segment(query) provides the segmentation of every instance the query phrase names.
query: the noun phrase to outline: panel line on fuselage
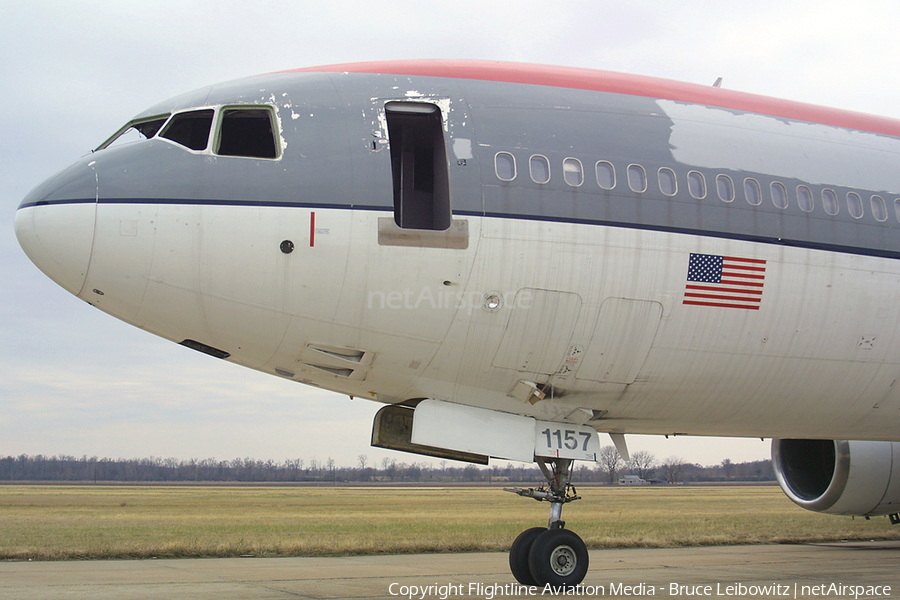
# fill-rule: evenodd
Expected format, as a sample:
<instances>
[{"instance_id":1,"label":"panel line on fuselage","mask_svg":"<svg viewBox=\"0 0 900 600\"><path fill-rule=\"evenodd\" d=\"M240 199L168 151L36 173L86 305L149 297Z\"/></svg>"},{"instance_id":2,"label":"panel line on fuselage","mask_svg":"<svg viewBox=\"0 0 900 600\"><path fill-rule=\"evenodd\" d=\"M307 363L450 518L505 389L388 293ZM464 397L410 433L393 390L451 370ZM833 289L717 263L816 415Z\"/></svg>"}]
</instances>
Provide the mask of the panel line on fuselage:
<instances>
[{"instance_id":1,"label":"panel line on fuselage","mask_svg":"<svg viewBox=\"0 0 900 600\"><path fill-rule=\"evenodd\" d=\"M849 254L894 259L900 259L900 252L886 249L823 243L809 240L774 238L759 235L696 229L672 226L578 218L520 213L463 211L453 211L453 217L475 217L577 224L661 232L759 243ZM239 207L353 210L392 213L394 207L350 204L214 199L140 198L120 199L100 199L99 204L124 204L202 206L228 206ZM96 199L67 199L22 204L19 209L37 206L96 203Z\"/></svg>"}]
</instances>

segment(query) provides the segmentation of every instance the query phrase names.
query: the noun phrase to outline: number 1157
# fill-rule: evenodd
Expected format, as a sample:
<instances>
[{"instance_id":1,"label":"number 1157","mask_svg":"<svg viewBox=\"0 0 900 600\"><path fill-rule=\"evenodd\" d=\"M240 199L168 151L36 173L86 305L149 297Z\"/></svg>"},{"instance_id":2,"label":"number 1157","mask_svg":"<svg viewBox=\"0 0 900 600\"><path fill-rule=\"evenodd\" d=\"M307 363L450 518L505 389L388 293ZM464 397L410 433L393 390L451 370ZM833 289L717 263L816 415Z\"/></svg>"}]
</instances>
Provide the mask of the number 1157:
<instances>
[{"instance_id":1,"label":"number 1157","mask_svg":"<svg viewBox=\"0 0 900 600\"><path fill-rule=\"evenodd\" d=\"M547 447L560 449L565 448L571 450L578 449L579 443L577 436L583 437L582 451L587 451L589 442L592 435L588 432L569 430L552 430L548 428L540 432L546 436L547 443ZM556 443L553 445L554 437Z\"/></svg>"}]
</instances>

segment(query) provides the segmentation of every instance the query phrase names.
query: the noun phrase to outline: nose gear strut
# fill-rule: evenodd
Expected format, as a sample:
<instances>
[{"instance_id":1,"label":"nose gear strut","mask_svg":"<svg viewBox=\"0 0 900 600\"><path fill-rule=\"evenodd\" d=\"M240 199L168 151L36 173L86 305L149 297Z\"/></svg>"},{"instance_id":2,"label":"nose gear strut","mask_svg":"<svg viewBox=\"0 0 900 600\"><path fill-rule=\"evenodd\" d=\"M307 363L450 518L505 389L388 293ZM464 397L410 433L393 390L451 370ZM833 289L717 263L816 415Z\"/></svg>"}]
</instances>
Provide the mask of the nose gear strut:
<instances>
[{"instance_id":1,"label":"nose gear strut","mask_svg":"<svg viewBox=\"0 0 900 600\"><path fill-rule=\"evenodd\" d=\"M538 501L549 501L551 505L548 529L564 528L565 522L560 519L563 505L569 502L581 499L574 486L569 483L571 467L574 461L568 459L545 459L537 456L536 461L548 484L537 488L504 488L504 491L512 492L524 497L532 498ZM548 460L551 464L547 465Z\"/></svg>"}]
</instances>

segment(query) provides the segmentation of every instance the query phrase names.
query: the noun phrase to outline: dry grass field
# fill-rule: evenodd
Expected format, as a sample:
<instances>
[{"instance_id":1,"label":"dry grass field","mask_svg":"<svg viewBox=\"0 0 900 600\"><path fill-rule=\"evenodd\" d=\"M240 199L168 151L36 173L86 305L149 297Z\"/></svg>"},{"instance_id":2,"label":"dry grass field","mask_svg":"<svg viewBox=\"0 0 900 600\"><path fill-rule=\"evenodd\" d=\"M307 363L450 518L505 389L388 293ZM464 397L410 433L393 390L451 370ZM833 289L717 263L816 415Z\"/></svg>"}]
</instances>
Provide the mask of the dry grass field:
<instances>
[{"instance_id":1,"label":"dry grass field","mask_svg":"<svg viewBox=\"0 0 900 600\"><path fill-rule=\"evenodd\" d=\"M418 488L414 489L229 487L49 486L0 486L0 559L45 560L169 557L294 556L480 551L505 551L521 530L546 523L549 506L492 488ZM858 539L900 539L900 527L892 528L885 517L869 520L813 514L794 506L777 487L722 487L680 486L631 488L583 488L584 499L566 506L563 515L569 527L581 535L590 548L774 543Z\"/></svg>"}]
</instances>

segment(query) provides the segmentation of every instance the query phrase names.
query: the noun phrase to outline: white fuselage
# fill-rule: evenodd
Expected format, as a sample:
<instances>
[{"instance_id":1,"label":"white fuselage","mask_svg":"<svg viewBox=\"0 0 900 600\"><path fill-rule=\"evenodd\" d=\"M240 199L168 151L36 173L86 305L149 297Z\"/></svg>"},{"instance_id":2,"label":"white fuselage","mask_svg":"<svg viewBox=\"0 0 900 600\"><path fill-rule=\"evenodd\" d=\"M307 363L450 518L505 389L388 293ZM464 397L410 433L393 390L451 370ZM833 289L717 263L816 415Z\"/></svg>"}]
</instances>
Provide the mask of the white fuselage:
<instances>
[{"instance_id":1,"label":"white fuselage","mask_svg":"<svg viewBox=\"0 0 900 600\"><path fill-rule=\"evenodd\" d=\"M378 245L378 212L260 207L98 205L91 264L79 296L119 318L176 342L188 337L233 350L230 361L345 394L386 402L429 397L550 420L583 423L611 432L774 437L799 436L889 439L897 435L898 324L900 269L894 260L685 235L562 223L467 217L471 244L464 250ZM761 311L683 305L689 253L755 256L767 260ZM534 403L512 393L519 381L546 385L547 397ZM292 239L295 251L285 255L276 245L258 240ZM487 308L484 297L494 295L502 301L494 311Z\"/></svg>"}]
</instances>

